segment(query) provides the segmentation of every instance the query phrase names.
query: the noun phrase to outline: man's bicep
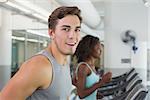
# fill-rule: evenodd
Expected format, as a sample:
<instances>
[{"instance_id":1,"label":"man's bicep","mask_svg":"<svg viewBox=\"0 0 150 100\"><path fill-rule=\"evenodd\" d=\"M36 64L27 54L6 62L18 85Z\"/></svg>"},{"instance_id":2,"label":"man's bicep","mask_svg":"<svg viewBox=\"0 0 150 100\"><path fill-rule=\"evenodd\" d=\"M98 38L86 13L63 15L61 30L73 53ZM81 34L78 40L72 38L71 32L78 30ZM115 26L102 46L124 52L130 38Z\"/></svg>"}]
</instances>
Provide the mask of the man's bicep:
<instances>
[{"instance_id":1,"label":"man's bicep","mask_svg":"<svg viewBox=\"0 0 150 100\"><path fill-rule=\"evenodd\" d=\"M51 81L52 77L52 75L48 74L52 71L52 67L51 69L50 64L45 57L41 56L38 56L28 61L21 66L18 72L14 76L8 83L2 91L2 96L0 96L6 99L1 99L0 97L0 100L24 100L34 92L37 88L41 88L44 89L48 87ZM7 97L8 99L5 98Z\"/></svg>"}]
</instances>

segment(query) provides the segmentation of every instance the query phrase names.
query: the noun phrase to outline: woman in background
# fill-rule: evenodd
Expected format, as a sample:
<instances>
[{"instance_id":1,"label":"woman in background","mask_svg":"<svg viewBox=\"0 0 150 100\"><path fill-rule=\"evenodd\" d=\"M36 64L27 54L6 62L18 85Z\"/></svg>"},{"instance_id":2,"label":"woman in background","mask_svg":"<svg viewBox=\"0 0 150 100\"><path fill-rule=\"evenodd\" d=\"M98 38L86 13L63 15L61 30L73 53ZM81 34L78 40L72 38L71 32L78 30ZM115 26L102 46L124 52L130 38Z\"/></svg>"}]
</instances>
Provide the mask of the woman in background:
<instances>
[{"instance_id":1,"label":"woman in background","mask_svg":"<svg viewBox=\"0 0 150 100\"><path fill-rule=\"evenodd\" d=\"M73 83L76 87L77 89L77 93L80 98L80 99L91 100L96 100L97 90L99 87L103 86L103 85L111 80L112 73L110 72L108 72L101 77L101 79L99 75L96 75L95 64L96 59L98 59L100 58L101 50L101 46L99 38L90 35L86 35L86 36L82 38L82 39L79 43L76 49L75 54L74 54L77 59L77 62L78 64L76 68L75 75L75 81L73 81Z\"/></svg>"}]
</instances>

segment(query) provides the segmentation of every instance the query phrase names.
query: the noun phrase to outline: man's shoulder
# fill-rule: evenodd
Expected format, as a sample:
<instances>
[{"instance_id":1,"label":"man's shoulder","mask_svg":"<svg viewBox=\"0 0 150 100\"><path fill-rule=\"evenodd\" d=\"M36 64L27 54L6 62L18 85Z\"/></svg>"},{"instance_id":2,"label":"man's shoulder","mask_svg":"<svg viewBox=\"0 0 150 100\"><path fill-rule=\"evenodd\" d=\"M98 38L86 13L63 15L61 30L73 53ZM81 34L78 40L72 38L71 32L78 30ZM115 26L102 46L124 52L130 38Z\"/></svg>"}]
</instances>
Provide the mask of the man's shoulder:
<instances>
[{"instance_id":1,"label":"man's shoulder","mask_svg":"<svg viewBox=\"0 0 150 100\"><path fill-rule=\"evenodd\" d=\"M19 70L20 73L25 74L25 73L29 75L26 76L29 76L27 77L31 79L29 80L33 82L33 85L35 81L33 80L38 80L39 82L40 87L47 87L49 84L51 80L50 81L52 74L51 76L52 72L52 69L51 64L47 58L43 56L39 55L36 56L29 59L25 62L23 63Z\"/></svg>"},{"instance_id":2,"label":"man's shoulder","mask_svg":"<svg viewBox=\"0 0 150 100\"><path fill-rule=\"evenodd\" d=\"M37 55L33 57L24 62L21 67L22 68L24 69L25 66L25 69L29 69L37 71L36 70L38 71L39 69L40 71L49 69L50 67L51 69L51 65L52 66L50 62L45 56L41 55Z\"/></svg>"},{"instance_id":3,"label":"man's shoulder","mask_svg":"<svg viewBox=\"0 0 150 100\"><path fill-rule=\"evenodd\" d=\"M29 59L25 62L25 64L29 64L38 65L36 66L41 65L47 65L48 64L49 66L50 62L47 58L48 57L46 57L42 55L37 55Z\"/></svg>"}]
</instances>

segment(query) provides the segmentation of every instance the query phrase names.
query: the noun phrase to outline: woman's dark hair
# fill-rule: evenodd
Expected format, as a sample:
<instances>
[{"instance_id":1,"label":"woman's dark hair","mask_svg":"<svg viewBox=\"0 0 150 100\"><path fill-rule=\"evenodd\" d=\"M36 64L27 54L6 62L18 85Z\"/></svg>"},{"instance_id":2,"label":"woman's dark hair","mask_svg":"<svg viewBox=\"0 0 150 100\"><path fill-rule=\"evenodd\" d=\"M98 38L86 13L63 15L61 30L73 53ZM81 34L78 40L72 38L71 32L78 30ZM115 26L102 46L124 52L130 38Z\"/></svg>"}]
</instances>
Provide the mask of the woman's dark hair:
<instances>
[{"instance_id":1,"label":"woman's dark hair","mask_svg":"<svg viewBox=\"0 0 150 100\"><path fill-rule=\"evenodd\" d=\"M82 41L81 39L78 45L74 54L74 55L77 59L78 64L80 62L82 62L89 59L92 55L93 50L96 44L101 42L99 40L99 39L100 38L96 37L90 35L86 35L86 36L82 38Z\"/></svg>"},{"instance_id":2,"label":"woman's dark hair","mask_svg":"<svg viewBox=\"0 0 150 100\"><path fill-rule=\"evenodd\" d=\"M62 6L54 10L50 16L49 15L48 21L48 25L49 29L55 29L57 22L58 19L61 19L68 15L74 15L78 16L78 17L80 21L80 24L82 22L82 18L80 14L81 12L79 8L75 6L71 7L66 6Z\"/></svg>"}]
</instances>

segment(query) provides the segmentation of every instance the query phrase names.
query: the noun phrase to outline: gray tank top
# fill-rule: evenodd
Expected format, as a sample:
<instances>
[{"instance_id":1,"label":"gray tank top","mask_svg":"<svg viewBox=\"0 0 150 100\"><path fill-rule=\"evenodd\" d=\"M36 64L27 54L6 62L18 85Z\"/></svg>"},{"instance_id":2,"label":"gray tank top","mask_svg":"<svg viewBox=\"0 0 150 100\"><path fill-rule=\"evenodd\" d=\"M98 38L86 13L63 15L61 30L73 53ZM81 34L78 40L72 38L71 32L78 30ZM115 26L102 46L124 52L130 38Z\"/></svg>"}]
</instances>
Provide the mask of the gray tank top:
<instances>
[{"instance_id":1,"label":"gray tank top","mask_svg":"<svg viewBox=\"0 0 150 100\"><path fill-rule=\"evenodd\" d=\"M41 51L43 52L37 53L43 55L48 58L48 60L52 63L53 75L52 82L50 86L46 89L38 89L30 96L25 100L67 100L67 96L69 96L71 92L72 86L70 73L70 69L69 64L68 64L64 66L61 65L57 63L57 62L52 55L45 50Z\"/></svg>"}]
</instances>

